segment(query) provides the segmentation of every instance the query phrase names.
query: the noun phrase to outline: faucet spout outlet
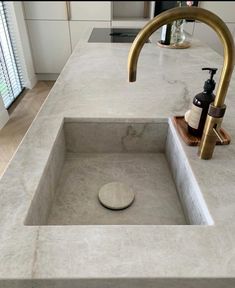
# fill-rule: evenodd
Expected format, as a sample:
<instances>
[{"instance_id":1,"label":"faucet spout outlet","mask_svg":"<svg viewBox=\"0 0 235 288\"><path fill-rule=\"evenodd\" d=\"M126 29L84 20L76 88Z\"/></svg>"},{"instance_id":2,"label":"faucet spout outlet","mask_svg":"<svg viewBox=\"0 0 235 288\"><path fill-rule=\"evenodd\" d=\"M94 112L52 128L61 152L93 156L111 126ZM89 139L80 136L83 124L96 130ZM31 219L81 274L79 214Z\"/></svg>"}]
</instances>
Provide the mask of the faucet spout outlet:
<instances>
[{"instance_id":1,"label":"faucet spout outlet","mask_svg":"<svg viewBox=\"0 0 235 288\"><path fill-rule=\"evenodd\" d=\"M133 83L136 79L137 67L138 58L144 44L149 38L153 32L154 32L162 26L180 19L193 20L201 21L211 27L217 34L223 44L224 52L224 59L223 66L218 86L214 103L213 102L214 111L222 111L224 107L224 101L227 93L234 66L234 41L230 31L224 22L216 15L208 10L196 7L180 7L168 10L160 14L147 23L145 27L140 31L132 45L129 53L128 62L128 67L129 81ZM213 153L217 138L219 134L216 134L214 128L218 132L222 122L224 114L222 115L211 115L208 113L207 119L205 125L202 138L199 149L199 157L202 159L208 159L212 158Z\"/></svg>"}]
</instances>

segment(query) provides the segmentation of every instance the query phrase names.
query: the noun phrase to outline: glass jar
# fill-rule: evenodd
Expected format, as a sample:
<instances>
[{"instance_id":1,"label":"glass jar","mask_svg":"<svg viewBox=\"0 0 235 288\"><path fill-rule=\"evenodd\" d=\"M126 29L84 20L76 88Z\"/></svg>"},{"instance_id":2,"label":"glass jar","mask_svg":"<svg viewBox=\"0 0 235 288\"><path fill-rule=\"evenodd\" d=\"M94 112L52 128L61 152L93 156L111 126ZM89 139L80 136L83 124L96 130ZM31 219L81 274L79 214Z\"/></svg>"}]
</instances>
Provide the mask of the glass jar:
<instances>
[{"instance_id":1,"label":"glass jar","mask_svg":"<svg viewBox=\"0 0 235 288\"><path fill-rule=\"evenodd\" d=\"M182 19L181 19L173 22L171 33L171 44L183 44L181 43L185 42L186 36L184 30L184 22L186 22Z\"/></svg>"}]
</instances>

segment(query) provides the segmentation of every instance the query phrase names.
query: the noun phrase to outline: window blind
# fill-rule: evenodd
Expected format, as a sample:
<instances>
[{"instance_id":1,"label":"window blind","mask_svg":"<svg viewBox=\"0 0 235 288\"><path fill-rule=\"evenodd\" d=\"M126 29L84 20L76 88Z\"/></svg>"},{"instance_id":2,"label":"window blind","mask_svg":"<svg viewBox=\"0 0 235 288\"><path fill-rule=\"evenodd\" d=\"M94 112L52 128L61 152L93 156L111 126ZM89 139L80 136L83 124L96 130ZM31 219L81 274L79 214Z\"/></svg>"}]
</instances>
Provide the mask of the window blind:
<instances>
[{"instance_id":1,"label":"window blind","mask_svg":"<svg viewBox=\"0 0 235 288\"><path fill-rule=\"evenodd\" d=\"M19 95L22 92L23 88L22 74L20 68L19 62L17 58L16 47L14 40L13 34L11 30L11 21L8 16L6 7L5 6L4 1L0 1L0 95L3 99L4 104L6 108L10 108L9 107Z\"/></svg>"}]
</instances>

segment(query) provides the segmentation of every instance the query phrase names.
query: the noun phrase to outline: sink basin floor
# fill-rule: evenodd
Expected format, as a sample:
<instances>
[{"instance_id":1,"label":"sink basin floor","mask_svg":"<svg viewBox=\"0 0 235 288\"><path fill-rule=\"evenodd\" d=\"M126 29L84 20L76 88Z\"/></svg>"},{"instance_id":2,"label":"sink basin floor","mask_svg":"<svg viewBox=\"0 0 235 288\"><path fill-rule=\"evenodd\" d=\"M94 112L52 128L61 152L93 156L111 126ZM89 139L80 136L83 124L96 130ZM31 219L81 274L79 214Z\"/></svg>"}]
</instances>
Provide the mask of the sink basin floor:
<instances>
[{"instance_id":1,"label":"sink basin floor","mask_svg":"<svg viewBox=\"0 0 235 288\"><path fill-rule=\"evenodd\" d=\"M65 161L49 215L47 225L148 225L186 225L186 222L171 174L164 153L66 153ZM131 207L124 210L116 211L112 211L107 209L100 204L98 198L98 192L101 187L106 184L115 181L122 182L133 187L135 195L135 200Z\"/></svg>"}]
</instances>

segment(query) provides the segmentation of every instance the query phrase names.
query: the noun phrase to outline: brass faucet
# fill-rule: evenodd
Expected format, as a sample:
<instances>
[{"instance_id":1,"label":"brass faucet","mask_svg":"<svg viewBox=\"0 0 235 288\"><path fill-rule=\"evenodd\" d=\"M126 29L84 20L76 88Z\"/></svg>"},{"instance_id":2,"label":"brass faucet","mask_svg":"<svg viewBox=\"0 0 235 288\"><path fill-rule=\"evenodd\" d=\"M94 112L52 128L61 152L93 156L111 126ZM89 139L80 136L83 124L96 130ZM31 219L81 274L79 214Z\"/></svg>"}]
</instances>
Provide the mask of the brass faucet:
<instances>
[{"instance_id":1,"label":"brass faucet","mask_svg":"<svg viewBox=\"0 0 235 288\"><path fill-rule=\"evenodd\" d=\"M219 132L225 111L226 107L224 102L233 70L234 66L234 40L226 24L216 15L208 10L196 7L181 7L168 10L160 14L147 23L143 29L139 32L132 45L129 53L128 62L129 81L133 83L136 79L136 74L138 58L141 50L144 44L151 35L155 31L162 26L176 20L182 19L193 20L198 20L208 25L215 31L222 42L224 50L224 61L219 83L218 86L214 103L210 105L202 137L199 148L198 154L201 159L211 159L212 157L217 138L221 141L223 141L223 139Z\"/></svg>"}]
</instances>

